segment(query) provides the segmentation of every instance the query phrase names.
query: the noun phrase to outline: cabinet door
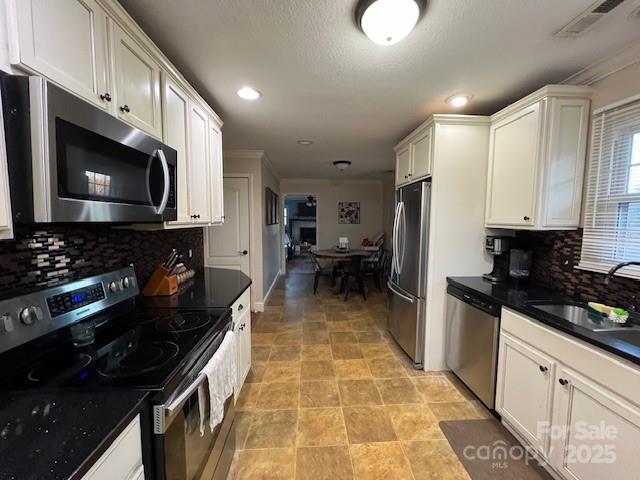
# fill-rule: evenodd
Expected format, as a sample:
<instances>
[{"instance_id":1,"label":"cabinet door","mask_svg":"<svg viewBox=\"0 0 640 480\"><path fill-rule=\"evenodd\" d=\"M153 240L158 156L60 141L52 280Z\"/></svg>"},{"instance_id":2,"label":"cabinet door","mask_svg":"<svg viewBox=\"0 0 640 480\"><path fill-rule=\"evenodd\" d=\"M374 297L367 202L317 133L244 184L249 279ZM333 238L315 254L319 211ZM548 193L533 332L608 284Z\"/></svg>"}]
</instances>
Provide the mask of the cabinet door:
<instances>
[{"instance_id":1,"label":"cabinet door","mask_svg":"<svg viewBox=\"0 0 640 480\"><path fill-rule=\"evenodd\" d=\"M408 183L411 167L411 151L410 146L407 146L401 150L397 152L396 157L396 185L400 185Z\"/></svg>"},{"instance_id":2,"label":"cabinet door","mask_svg":"<svg viewBox=\"0 0 640 480\"><path fill-rule=\"evenodd\" d=\"M558 368L556 377L558 381L554 398L554 433L552 441L551 465L566 478L581 480L611 479L622 480L637 479L640 471L640 457L638 447L640 443L640 409L587 378L567 368Z\"/></svg>"},{"instance_id":3,"label":"cabinet door","mask_svg":"<svg viewBox=\"0 0 640 480\"><path fill-rule=\"evenodd\" d=\"M487 191L486 224L492 226L532 226L535 222L535 213L539 149L541 129L541 101L492 125L490 132L489 166Z\"/></svg>"},{"instance_id":4,"label":"cabinet door","mask_svg":"<svg viewBox=\"0 0 640 480\"><path fill-rule=\"evenodd\" d=\"M545 426L548 426L551 418L551 405L555 364L549 357L503 332L500 337L497 387L496 398L496 409L509 424L514 428L533 446L546 457L547 454L547 437Z\"/></svg>"},{"instance_id":5,"label":"cabinet door","mask_svg":"<svg viewBox=\"0 0 640 480\"><path fill-rule=\"evenodd\" d=\"M549 124L547 137L544 194L544 227L579 227L580 221L583 180L585 166L590 104L588 99L551 98L549 102Z\"/></svg>"},{"instance_id":6,"label":"cabinet door","mask_svg":"<svg viewBox=\"0 0 640 480\"><path fill-rule=\"evenodd\" d=\"M209 180L211 191L211 202L212 222L216 224L220 224L224 222L224 210L223 169L222 146L222 132L217 122L213 118L209 118L209 161L210 175Z\"/></svg>"},{"instance_id":7,"label":"cabinet door","mask_svg":"<svg viewBox=\"0 0 640 480\"><path fill-rule=\"evenodd\" d=\"M239 393L243 385L251 366L251 320L250 311L248 308L236 319L234 319L234 333L236 334L237 350L237 376L236 393Z\"/></svg>"},{"instance_id":8,"label":"cabinet door","mask_svg":"<svg viewBox=\"0 0 640 480\"><path fill-rule=\"evenodd\" d=\"M113 68L115 76L115 99L116 112L119 118L144 131L159 138L162 136L160 90L160 68L158 63L133 39L118 26L111 22L113 41Z\"/></svg>"},{"instance_id":9,"label":"cabinet door","mask_svg":"<svg viewBox=\"0 0 640 480\"><path fill-rule=\"evenodd\" d=\"M164 142L177 150L177 187L178 191L177 202L177 221L169 223L178 224L192 223L189 201L189 176L188 129L189 107L189 97L181 87L166 74L163 74L163 122Z\"/></svg>"},{"instance_id":10,"label":"cabinet door","mask_svg":"<svg viewBox=\"0 0 640 480\"><path fill-rule=\"evenodd\" d=\"M424 131L418 138L411 142L411 165L410 178L413 180L432 174L432 151L433 125Z\"/></svg>"},{"instance_id":11,"label":"cabinet door","mask_svg":"<svg viewBox=\"0 0 640 480\"><path fill-rule=\"evenodd\" d=\"M8 4L15 10L17 42L13 44L12 63L21 66L46 77L90 101L101 108L108 109L109 103L105 94L109 93L107 71L106 14L95 0L14 0Z\"/></svg>"},{"instance_id":12,"label":"cabinet door","mask_svg":"<svg viewBox=\"0 0 640 480\"><path fill-rule=\"evenodd\" d=\"M13 226L9 186L8 169L5 146L4 125L2 114L2 99L0 96L0 240L10 239L13 238Z\"/></svg>"},{"instance_id":13,"label":"cabinet door","mask_svg":"<svg viewBox=\"0 0 640 480\"><path fill-rule=\"evenodd\" d=\"M211 193L209 177L210 174L208 164L209 164L208 139L208 116L204 109L199 106L196 102L190 100L189 129L189 148L188 146L190 165L189 163L190 186L189 192L191 211L194 216L194 223L210 223L212 219L211 214Z\"/></svg>"}]
</instances>

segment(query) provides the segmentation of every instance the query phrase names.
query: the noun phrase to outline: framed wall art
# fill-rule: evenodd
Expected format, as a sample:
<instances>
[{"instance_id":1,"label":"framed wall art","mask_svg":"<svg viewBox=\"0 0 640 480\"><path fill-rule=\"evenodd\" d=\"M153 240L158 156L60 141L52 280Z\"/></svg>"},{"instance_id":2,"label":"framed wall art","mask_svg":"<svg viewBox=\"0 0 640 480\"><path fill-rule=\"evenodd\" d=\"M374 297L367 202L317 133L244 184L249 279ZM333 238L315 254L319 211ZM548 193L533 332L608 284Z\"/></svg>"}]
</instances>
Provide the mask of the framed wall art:
<instances>
[{"instance_id":1,"label":"framed wall art","mask_svg":"<svg viewBox=\"0 0 640 480\"><path fill-rule=\"evenodd\" d=\"M360 224L360 202L338 202L338 224Z\"/></svg>"}]
</instances>

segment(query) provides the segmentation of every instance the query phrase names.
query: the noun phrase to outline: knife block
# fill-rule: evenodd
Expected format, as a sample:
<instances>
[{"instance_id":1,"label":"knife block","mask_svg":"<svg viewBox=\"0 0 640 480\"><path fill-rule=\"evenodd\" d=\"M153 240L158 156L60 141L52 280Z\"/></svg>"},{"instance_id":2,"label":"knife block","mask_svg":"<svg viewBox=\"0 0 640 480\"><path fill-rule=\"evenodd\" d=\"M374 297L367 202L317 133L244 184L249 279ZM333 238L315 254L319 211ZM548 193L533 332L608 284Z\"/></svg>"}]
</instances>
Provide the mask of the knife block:
<instances>
[{"instance_id":1,"label":"knife block","mask_svg":"<svg viewBox=\"0 0 640 480\"><path fill-rule=\"evenodd\" d=\"M178 278L174 275L169 275L170 270L162 266L158 266L145 286L142 292L143 296L169 296L178 292Z\"/></svg>"}]
</instances>

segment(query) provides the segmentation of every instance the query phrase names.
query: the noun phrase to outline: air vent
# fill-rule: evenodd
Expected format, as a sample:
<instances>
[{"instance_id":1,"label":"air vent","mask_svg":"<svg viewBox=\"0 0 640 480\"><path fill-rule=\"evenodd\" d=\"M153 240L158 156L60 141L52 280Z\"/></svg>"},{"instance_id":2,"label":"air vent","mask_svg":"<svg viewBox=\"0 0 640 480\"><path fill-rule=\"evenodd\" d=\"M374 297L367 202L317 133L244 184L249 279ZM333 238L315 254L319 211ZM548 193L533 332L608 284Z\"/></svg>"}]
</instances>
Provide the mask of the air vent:
<instances>
[{"instance_id":1,"label":"air vent","mask_svg":"<svg viewBox=\"0 0 640 480\"><path fill-rule=\"evenodd\" d=\"M600 0L594 4L588 9L575 18L554 35L557 37L577 37L583 34L591 28L607 14L624 2L626 0Z\"/></svg>"}]
</instances>

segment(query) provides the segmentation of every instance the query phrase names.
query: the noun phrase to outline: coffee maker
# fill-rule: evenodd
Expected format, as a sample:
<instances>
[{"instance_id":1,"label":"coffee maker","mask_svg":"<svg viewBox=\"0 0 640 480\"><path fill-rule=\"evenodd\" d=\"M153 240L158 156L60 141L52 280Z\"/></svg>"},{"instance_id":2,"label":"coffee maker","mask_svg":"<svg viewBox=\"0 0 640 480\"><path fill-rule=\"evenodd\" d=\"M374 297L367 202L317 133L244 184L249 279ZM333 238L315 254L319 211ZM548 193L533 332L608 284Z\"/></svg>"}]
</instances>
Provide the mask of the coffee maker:
<instances>
[{"instance_id":1,"label":"coffee maker","mask_svg":"<svg viewBox=\"0 0 640 480\"><path fill-rule=\"evenodd\" d=\"M493 257L493 268L491 272L483 275L483 278L494 283L502 282L508 279L509 271L509 252L512 238L503 236L487 236L485 240L485 248Z\"/></svg>"}]
</instances>

